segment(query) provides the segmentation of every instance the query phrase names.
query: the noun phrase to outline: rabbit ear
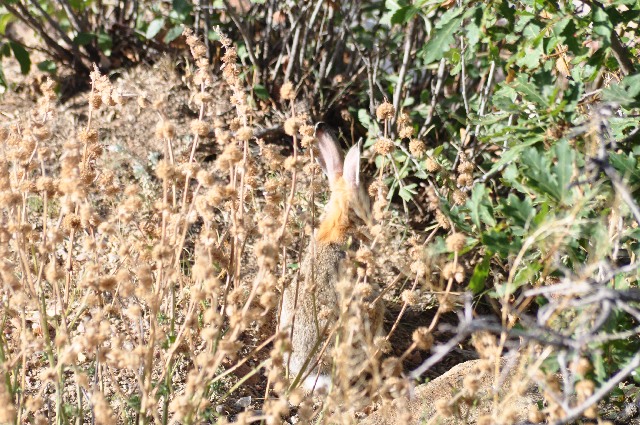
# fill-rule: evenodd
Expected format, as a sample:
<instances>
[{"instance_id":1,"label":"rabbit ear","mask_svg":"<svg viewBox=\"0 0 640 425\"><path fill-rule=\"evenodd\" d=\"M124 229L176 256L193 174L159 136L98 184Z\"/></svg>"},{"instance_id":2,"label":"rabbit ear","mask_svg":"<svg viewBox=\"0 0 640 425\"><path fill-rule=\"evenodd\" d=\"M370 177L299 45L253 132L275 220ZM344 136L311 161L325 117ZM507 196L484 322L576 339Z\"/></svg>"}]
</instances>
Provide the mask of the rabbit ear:
<instances>
[{"instance_id":1,"label":"rabbit ear","mask_svg":"<svg viewBox=\"0 0 640 425\"><path fill-rule=\"evenodd\" d=\"M320 153L318 160L324 172L328 177L330 186L332 186L337 176L342 174L343 170L342 157L338 140L335 137L329 130L325 129L321 124L316 127L316 136Z\"/></svg>"},{"instance_id":2,"label":"rabbit ear","mask_svg":"<svg viewBox=\"0 0 640 425\"><path fill-rule=\"evenodd\" d=\"M343 176L346 182L353 188L357 188L360 184L360 153L361 141L350 149L347 154L344 161L344 169Z\"/></svg>"}]
</instances>

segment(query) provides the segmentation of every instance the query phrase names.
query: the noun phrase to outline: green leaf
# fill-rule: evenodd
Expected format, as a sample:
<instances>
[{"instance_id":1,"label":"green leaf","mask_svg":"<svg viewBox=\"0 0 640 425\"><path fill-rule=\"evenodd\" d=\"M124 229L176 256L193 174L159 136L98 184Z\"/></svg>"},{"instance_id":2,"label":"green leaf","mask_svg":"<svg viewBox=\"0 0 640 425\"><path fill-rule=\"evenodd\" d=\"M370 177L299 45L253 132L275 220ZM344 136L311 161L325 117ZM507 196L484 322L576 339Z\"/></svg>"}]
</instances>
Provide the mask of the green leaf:
<instances>
[{"instance_id":1,"label":"green leaf","mask_svg":"<svg viewBox=\"0 0 640 425\"><path fill-rule=\"evenodd\" d=\"M540 90L527 80L528 78L527 74L524 73L518 76L518 77L511 85L517 92L521 93L524 98L529 101L541 106L545 107L545 108L549 106L547 100L540 95Z\"/></svg>"},{"instance_id":2,"label":"green leaf","mask_svg":"<svg viewBox=\"0 0 640 425\"><path fill-rule=\"evenodd\" d=\"M619 84L612 85L603 91L603 99L607 101L613 101L626 108L640 107L640 74L634 74L636 75L627 76L621 80Z\"/></svg>"},{"instance_id":3,"label":"green leaf","mask_svg":"<svg viewBox=\"0 0 640 425\"><path fill-rule=\"evenodd\" d=\"M173 0L172 3L173 11L172 15L174 15L181 23L185 21L190 15L193 9L193 5L187 0Z\"/></svg>"},{"instance_id":4,"label":"green leaf","mask_svg":"<svg viewBox=\"0 0 640 425\"><path fill-rule=\"evenodd\" d=\"M417 193L414 188L418 185L414 183L412 184L406 185L399 189L399 195L403 200L407 201L407 202L411 200L413 196Z\"/></svg>"},{"instance_id":5,"label":"green leaf","mask_svg":"<svg viewBox=\"0 0 640 425\"><path fill-rule=\"evenodd\" d=\"M163 39L164 43L169 43L181 36L184 30L184 25L180 24L179 25L173 26L165 35Z\"/></svg>"},{"instance_id":6,"label":"green leaf","mask_svg":"<svg viewBox=\"0 0 640 425\"><path fill-rule=\"evenodd\" d=\"M0 34L4 35L6 31L6 28L8 24L16 19L12 14L8 13L2 13L4 14L0 14Z\"/></svg>"},{"instance_id":7,"label":"green leaf","mask_svg":"<svg viewBox=\"0 0 640 425\"><path fill-rule=\"evenodd\" d=\"M538 67L540 63L540 60L544 54L543 49L543 44L539 42L536 46L532 47L525 47L525 49L521 51L520 56L516 62L517 66L524 67L530 69L534 69Z\"/></svg>"},{"instance_id":8,"label":"green leaf","mask_svg":"<svg viewBox=\"0 0 640 425\"><path fill-rule=\"evenodd\" d=\"M543 266L539 263L533 263L522 268L518 271L514 277L512 284L509 289L509 294L513 293L517 289L522 286L528 283L533 279L535 275Z\"/></svg>"},{"instance_id":9,"label":"green leaf","mask_svg":"<svg viewBox=\"0 0 640 425\"><path fill-rule=\"evenodd\" d=\"M486 188L483 184L476 184L473 189L471 197L467 200L466 205L469 210L472 221L478 230L481 230L481 222L482 222L492 227L496 224L493 214L493 209L490 203Z\"/></svg>"},{"instance_id":10,"label":"green leaf","mask_svg":"<svg viewBox=\"0 0 640 425\"><path fill-rule=\"evenodd\" d=\"M485 282L488 276L490 268L490 262L491 256L487 254L480 263L476 264L473 274L470 280L467 288L475 294L478 294L484 290L485 286Z\"/></svg>"},{"instance_id":11,"label":"green leaf","mask_svg":"<svg viewBox=\"0 0 640 425\"><path fill-rule=\"evenodd\" d=\"M145 34L146 39L151 39L155 37L160 31L163 27L165 23L165 22L164 18L157 18L152 21L149 25Z\"/></svg>"},{"instance_id":12,"label":"green leaf","mask_svg":"<svg viewBox=\"0 0 640 425\"><path fill-rule=\"evenodd\" d=\"M515 194L511 193L506 200L501 201L502 212L513 224L524 228L531 220L534 217L535 213L531 199L529 197L525 197L521 201Z\"/></svg>"},{"instance_id":13,"label":"green leaf","mask_svg":"<svg viewBox=\"0 0 640 425\"><path fill-rule=\"evenodd\" d=\"M371 119L371 117L366 109L359 109L357 113L358 121L367 129L370 134L376 134L376 126L375 122Z\"/></svg>"},{"instance_id":14,"label":"green leaf","mask_svg":"<svg viewBox=\"0 0 640 425\"><path fill-rule=\"evenodd\" d=\"M540 37L541 29L538 25L531 23L526 26L523 32L524 40L528 40L522 45L523 49L519 51L519 57L516 62L517 66L525 67L529 69L533 69L537 68L544 53L544 49L542 41Z\"/></svg>"},{"instance_id":15,"label":"green leaf","mask_svg":"<svg viewBox=\"0 0 640 425\"><path fill-rule=\"evenodd\" d=\"M550 196L557 201L562 200L562 194L556 176L551 173L551 165L549 160L536 149L532 148L525 150L522 156L522 163L526 166L523 172L529 181L528 185L539 193L546 194Z\"/></svg>"},{"instance_id":16,"label":"green leaf","mask_svg":"<svg viewBox=\"0 0 640 425\"><path fill-rule=\"evenodd\" d=\"M455 41L454 33L459 29L462 21L462 16L458 16L451 19L440 28L435 29L431 35L431 39L422 47L422 58L426 64L429 64L438 61L443 58L444 53L450 49L450 45L454 43Z\"/></svg>"},{"instance_id":17,"label":"green leaf","mask_svg":"<svg viewBox=\"0 0 640 425\"><path fill-rule=\"evenodd\" d=\"M467 41L469 46L475 46L479 42L481 35L481 30L479 26L473 21L472 21L467 25L465 27L467 35Z\"/></svg>"},{"instance_id":18,"label":"green leaf","mask_svg":"<svg viewBox=\"0 0 640 425\"><path fill-rule=\"evenodd\" d=\"M13 41L9 41L9 44L17 61L19 62L22 74L25 75L29 73L31 66L31 61L30 56L26 49L22 45L17 43Z\"/></svg>"},{"instance_id":19,"label":"green leaf","mask_svg":"<svg viewBox=\"0 0 640 425\"><path fill-rule=\"evenodd\" d=\"M93 41L97 36L93 33L88 33L80 32L74 37L73 42L74 45L81 46L87 45Z\"/></svg>"},{"instance_id":20,"label":"green leaf","mask_svg":"<svg viewBox=\"0 0 640 425\"><path fill-rule=\"evenodd\" d=\"M390 24L404 25L414 17L420 10L411 5L408 6L402 7L395 11L391 17Z\"/></svg>"},{"instance_id":21,"label":"green leaf","mask_svg":"<svg viewBox=\"0 0 640 425\"><path fill-rule=\"evenodd\" d=\"M253 90L254 94L261 100L265 100L269 99L269 92L263 85L257 84L253 86Z\"/></svg>"},{"instance_id":22,"label":"green leaf","mask_svg":"<svg viewBox=\"0 0 640 425\"><path fill-rule=\"evenodd\" d=\"M112 44L113 44L111 36L109 34L102 32L101 32L97 34L97 42L98 46L103 53L107 56L111 55Z\"/></svg>"},{"instance_id":23,"label":"green leaf","mask_svg":"<svg viewBox=\"0 0 640 425\"><path fill-rule=\"evenodd\" d=\"M628 154L612 152L609 154L609 158L612 165L619 173L633 185L640 183L640 169L638 165L637 158L631 153Z\"/></svg>"},{"instance_id":24,"label":"green leaf","mask_svg":"<svg viewBox=\"0 0 640 425\"><path fill-rule=\"evenodd\" d=\"M502 258L506 258L512 250L514 251L519 249L520 244L514 244L510 239L508 234L504 232L492 229L490 231L482 234L481 239L483 245L491 252L497 253Z\"/></svg>"},{"instance_id":25,"label":"green leaf","mask_svg":"<svg viewBox=\"0 0 640 425\"><path fill-rule=\"evenodd\" d=\"M569 202L571 193L569 186L571 182L571 177L573 173L573 166L575 158L575 151L570 147L567 139L563 139L554 146L554 150L556 157L556 162L552 168L553 173L555 174L560 194L560 200L566 204Z\"/></svg>"},{"instance_id":26,"label":"green leaf","mask_svg":"<svg viewBox=\"0 0 640 425\"><path fill-rule=\"evenodd\" d=\"M599 7L595 5L592 9L593 32L601 37L606 45L608 46L610 42L611 34L613 30L613 26L606 11Z\"/></svg>"},{"instance_id":27,"label":"green leaf","mask_svg":"<svg viewBox=\"0 0 640 425\"><path fill-rule=\"evenodd\" d=\"M3 87L1 88L6 89L8 86L3 70L2 66L2 62L0 60L0 87ZM0 90L0 93L3 93L4 91L5 90Z\"/></svg>"},{"instance_id":28,"label":"green leaf","mask_svg":"<svg viewBox=\"0 0 640 425\"><path fill-rule=\"evenodd\" d=\"M46 72L51 74L55 74L57 70L57 65L54 61L50 60L45 60L38 63L37 66L41 71Z\"/></svg>"}]
</instances>

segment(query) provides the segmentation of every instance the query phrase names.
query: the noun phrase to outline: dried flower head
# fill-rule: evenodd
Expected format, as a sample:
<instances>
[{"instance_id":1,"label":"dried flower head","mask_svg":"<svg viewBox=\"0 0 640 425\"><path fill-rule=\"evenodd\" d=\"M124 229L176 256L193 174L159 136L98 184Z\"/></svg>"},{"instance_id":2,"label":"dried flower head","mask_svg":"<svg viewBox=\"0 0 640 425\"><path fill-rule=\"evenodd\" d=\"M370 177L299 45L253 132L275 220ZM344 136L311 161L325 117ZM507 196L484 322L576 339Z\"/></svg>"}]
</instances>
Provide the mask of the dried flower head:
<instances>
[{"instance_id":1,"label":"dried flower head","mask_svg":"<svg viewBox=\"0 0 640 425\"><path fill-rule=\"evenodd\" d=\"M244 127L239 128L236 133L236 138L240 141L246 141L250 140L253 136L253 130L251 127L247 126L242 126Z\"/></svg>"},{"instance_id":2,"label":"dried flower head","mask_svg":"<svg viewBox=\"0 0 640 425\"><path fill-rule=\"evenodd\" d=\"M404 111L402 111L399 115L397 121L397 123L399 127L409 125L411 124L411 120L409 114L408 114Z\"/></svg>"},{"instance_id":3,"label":"dried flower head","mask_svg":"<svg viewBox=\"0 0 640 425\"><path fill-rule=\"evenodd\" d=\"M392 104L385 100L383 103L378 106L376 110L376 114L377 118L381 121L389 119L392 119L395 113L395 110Z\"/></svg>"},{"instance_id":4,"label":"dried flower head","mask_svg":"<svg viewBox=\"0 0 640 425\"><path fill-rule=\"evenodd\" d=\"M455 205L464 205L468 199L468 195L463 191L458 189L453 192L452 197L453 201Z\"/></svg>"},{"instance_id":5,"label":"dried flower head","mask_svg":"<svg viewBox=\"0 0 640 425\"><path fill-rule=\"evenodd\" d=\"M157 123L155 133L156 137L160 139L173 139L175 136L175 125L170 121L163 119Z\"/></svg>"},{"instance_id":6,"label":"dried flower head","mask_svg":"<svg viewBox=\"0 0 640 425\"><path fill-rule=\"evenodd\" d=\"M413 126L408 125L406 126L400 127L399 130L398 134L400 138L405 139L413 137L414 133L415 130L414 130Z\"/></svg>"},{"instance_id":7,"label":"dried flower head","mask_svg":"<svg viewBox=\"0 0 640 425\"><path fill-rule=\"evenodd\" d=\"M447 237L446 241L446 245L448 250L454 252L458 252L464 248L466 240L466 236L461 233L455 233Z\"/></svg>"},{"instance_id":8,"label":"dried flower head","mask_svg":"<svg viewBox=\"0 0 640 425\"><path fill-rule=\"evenodd\" d=\"M413 332L412 337L413 342L415 343L417 348L421 350L426 351L430 350L433 345L434 341L434 337L430 330L426 327L420 327Z\"/></svg>"},{"instance_id":9,"label":"dried flower head","mask_svg":"<svg viewBox=\"0 0 640 425\"><path fill-rule=\"evenodd\" d=\"M382 137L378 139L374 145L374 149L377 154L382 155L386 155L392 153L395 147L394 142L390 139Z\"/></svg>"},{"instance_id":10,"label":"dried flower head","mask_svg":"<svg viewBox=\"0 0 640 425\"><path fill-rule=\"evenodd\" d=\"M410 153L414 156L418 158L422 157L425 154L426 150L426 146L424 142L422 140L418 139L411 139L409 143L409 147Z\"/></svg>"},{"instance_id":11,"label":"dried flower head","mask_svg":"<svg viewBox=\"0 0 640 425\"><path fill-rule=\"evenodd\" d=\"M457 169L459 173L463 174L467 173L471 174L474 169L474 164L466 160L463 160L459 165Z\"/></svg>"},{"instance_id":12,"label":"dried flower head","mask_svg":"<svg viewBox=\"0 0 640 425\"><path fill-rule=\"evenodd\" d=\"M436 411L439 415L445 418L453 417L454 413L454 412L453 408L448 399L439 399L435 401L435 405Z\"/></svg>"},{"instance_id":13,"label":"dried flower head","mask_svg":"<svg viewBox=\"0 0 640 425\"><path fill-rule=\"evenodd\" d=\"M210 128L209 124L201 120L196 119L191 122L190 125L191 132L195 135L199 136L200 137L207 137L209 133L210 129Z\"/></svg>"},{"instance_id":14,"label":"dried flower head","mask_svg":"<svg viewBox=\"0 0 640 425\"><path fill-rule=\"evenodd\" d=\"M449 219L439 210L438 211L437 209L435 219L436 217L436 221L443 229L448 230L451 226Z\"/></svg>"},{"instance_id":15,"label":"dried flower head","mask_svg":"<svg viewBox=\"0 0 640 425\"><path fill-rule=\"evenodd\" d=\"M461 265L453 262L449 262L444 266L442 270L442 274L443 278L447 280L449 279L453 279L458 283L462 283L465 277L464 272L464 267Z\"/></svg>"},{"instance_id":16,"label":"dried flower head","mask_svg":"<svg viewBox=\"0 0 640 425\"><path fill-rule=\"evenodd\" d=\"M295 98L295 89L292 83L288 81L282 85L282 86L280 90L280 96L282 100L294 100Z\"/></svg>"},{"instance_id":17,"label":"dried flower head","mask_svg":"<svg viewBox=\"0 0 640 425\"><path fill-rule=\"evenodd\" d=\"M473 181L473 177L471 174L465 173L464 174L460 174L457 179L457 182L458 186L463 187L469 187L471 186Z\"/></svg>"},{"instance_id":18,"label":"dried flower head","mask_svg":"<svg viewBox=\"0 0 640 425\"><path fill-rule=\"evenodd\" d=\"M431 157L427 157L425 161L425 168L426 168L428 172L432 173L436 172L440 169L440 165Z\"/></svg>"},{"instance_id":19,"label":"dried flower head","mask_svg":"<svg viewBox=\"0 0 640 425\"><path fill-rule=\"evenodd\" d=\"M290 136L294 136L297 134L299 127L299 123L297 119L298 118L293 117L287 119L284 124L284 129L286 134Z\"/></svg>"},{"instance_id":20,"label":"dried flower head","mask_svg":"<svg viewBox=\"0 0 640 425\"><path fill-rule=\"evenodd\" d=\"M413 306L417 304L419 300L419 295L417 291L408 290L404 290L401 295L401 297L402 301L410 306Z\"/></svg>"}]
</instances>

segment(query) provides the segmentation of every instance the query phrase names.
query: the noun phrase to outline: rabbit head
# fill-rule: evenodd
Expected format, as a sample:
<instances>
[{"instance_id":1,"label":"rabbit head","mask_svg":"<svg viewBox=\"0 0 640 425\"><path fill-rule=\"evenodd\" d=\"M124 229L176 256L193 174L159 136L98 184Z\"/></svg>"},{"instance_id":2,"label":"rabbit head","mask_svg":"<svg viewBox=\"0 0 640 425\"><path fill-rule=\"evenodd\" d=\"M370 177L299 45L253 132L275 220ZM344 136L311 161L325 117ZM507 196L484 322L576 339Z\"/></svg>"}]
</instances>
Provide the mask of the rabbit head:
<instances>
[{"instance_id":1,"label":"rabbit head","mask_svg":"<svg viewBox=\"0 0 640 425\"><path fill-rule=\"evenodd\" d=\"M328 177L331 193L330 199L327 205L316 236L317 241L321 243L341 243L344 239L349 228L353 224L354 218L350 213L352 212L367 225L372 225L370 202L365 185L360 176L360 143L352 147L343 159L339 143L332 131L321 124L316 127L316 137L318 141L319 153L318 160L324 172Z\"/></svg>"}]
</instances>

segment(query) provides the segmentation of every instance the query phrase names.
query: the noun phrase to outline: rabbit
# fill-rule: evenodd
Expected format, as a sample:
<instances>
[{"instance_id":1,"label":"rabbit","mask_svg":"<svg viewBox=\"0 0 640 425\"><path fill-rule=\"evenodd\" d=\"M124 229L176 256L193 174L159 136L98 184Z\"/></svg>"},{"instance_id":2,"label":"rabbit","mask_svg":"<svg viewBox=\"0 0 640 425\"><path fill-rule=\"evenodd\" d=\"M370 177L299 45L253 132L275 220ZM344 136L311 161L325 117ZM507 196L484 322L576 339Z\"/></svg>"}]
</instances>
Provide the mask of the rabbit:
<instances>
[{"instance_id":1,"label":"rabbit","mask_svg":"<svg viewBox=\"0 0 640 425\"><path fill-rule=\"evenodd\" d=\"M356 145L351 148L343 161L339 143L331 131L320 125L315 128L319 151L318 161L328 179L331 194L318 228L307 247L297 280L290 283L283 291L283 301L280 319L280 329L291 334L292 353L284 356L285 365L289 367L289 376L299 379L306 376L302 384L306 390L311 391L329 387L331 383L330 374L332 365L328 359L332 345L323 350L322 358L318 358L332 326L338 320L340 301L340 296L336 286L341 277L340 264L346 255L341 247L355 218L350 216L350 211L367 224L372 224L369 196L360 178L360 146ZM384 308L382 301L378 301L369 310L369 318L362 321L365 326L370 326L370 335L381 336ZM330 312L327 318L326 307ZM320 315L323 306L325 311Z\"/></svg>"}]
</instances>

